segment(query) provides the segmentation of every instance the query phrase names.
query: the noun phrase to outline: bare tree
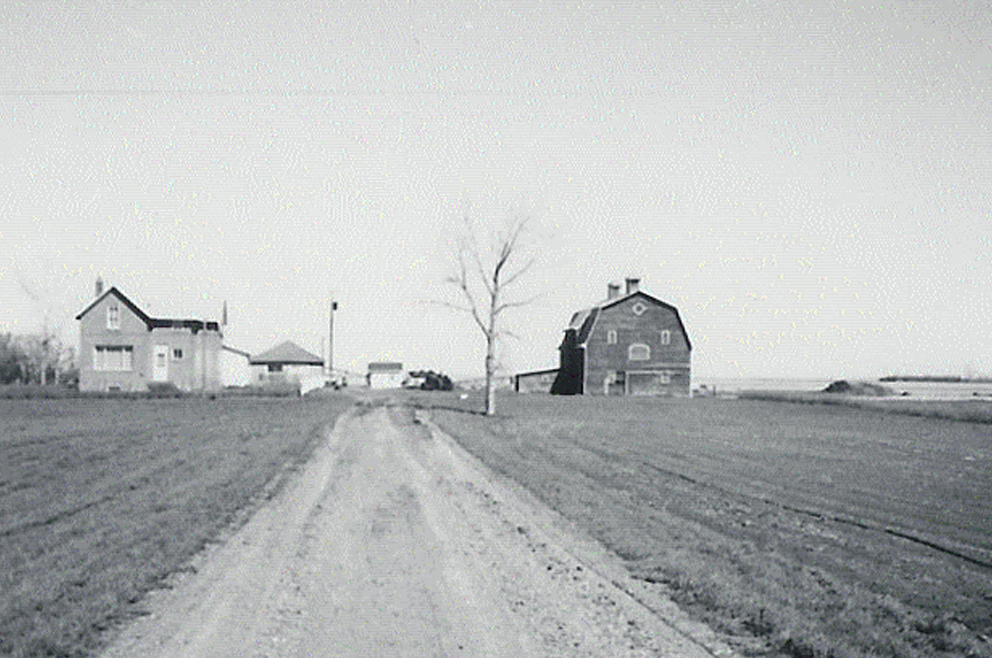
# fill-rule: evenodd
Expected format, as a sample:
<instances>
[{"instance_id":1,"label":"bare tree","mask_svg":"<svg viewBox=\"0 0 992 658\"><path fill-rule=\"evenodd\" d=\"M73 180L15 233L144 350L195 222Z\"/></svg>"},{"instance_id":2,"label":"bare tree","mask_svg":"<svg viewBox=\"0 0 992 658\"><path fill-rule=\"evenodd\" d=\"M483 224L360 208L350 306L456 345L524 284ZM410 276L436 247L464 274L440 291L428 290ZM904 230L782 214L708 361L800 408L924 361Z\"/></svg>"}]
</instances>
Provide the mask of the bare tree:
<instances>
[{"instance_id":1,"label":"bare tree","mask_svg":"<svg viewBox=\"0 0 992 658\"><path fill-rule=\"evenodd\" d=\"M21 363L24 383L36 383L44 386L48 384L50 375L58 385L60 376L60 366L65 350L56 334L46 329L41 333L17 337L17 341L24 356Z\"/></svg>"},{"instance_id":2,"label":"bare tree","mask_svg":"<svg viewBox=\"0 0 992 658\"><path fill-rule=\"evenodd\" d=\"M470 314L486 340L485 373L485 415L494 415L496 411L496 396L497 346L502 335L512 335L505 328L501 318L506 311L532 303L537 297L516 300L508 298L507 293L535 263L537 258L532 232L532 215L520 209L508 209L495 230L487 225L478 208L467 202L463 207L461 232L457 237L455 252L455 272L446 278L446 282L456 287L460 293L461 303L444 303L444 305Z\"/></svg>"}]
</instances>

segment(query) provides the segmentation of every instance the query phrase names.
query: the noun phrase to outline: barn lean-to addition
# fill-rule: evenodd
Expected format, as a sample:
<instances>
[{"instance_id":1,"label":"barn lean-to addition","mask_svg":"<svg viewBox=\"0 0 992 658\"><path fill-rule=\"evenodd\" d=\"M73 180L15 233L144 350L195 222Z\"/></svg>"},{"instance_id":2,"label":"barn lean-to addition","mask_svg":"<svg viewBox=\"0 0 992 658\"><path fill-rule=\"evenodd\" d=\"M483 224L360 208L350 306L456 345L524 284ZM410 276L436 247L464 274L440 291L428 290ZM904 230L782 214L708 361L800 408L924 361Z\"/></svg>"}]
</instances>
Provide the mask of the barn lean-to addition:
<instances>
[{"instance_id":1,"label":"barn lean-to addition","mask_svg":"<svg viewBox=\"0 0 992 658\"><path fill-rule=\"evenodd\" d=\"M541 392L546 393L550 391L551 387L557 376L558 372L557 368L518 373L512 377L514 391L520 393Z\"/></svg>"},{"instance_id":2,"label":"barn lean-to addition","mask_svg":"<svg viewBox=\"0 0 992 658\"><path fill-rule=\"evenodd\" d=\"M575 313L572 317L560 347L560 367L550 392L557 394L690 396L691 390L691 342L676 308L640 290L638 278L627 278L625 292L621 294L619 285L609 284L607 298L594 306Z\"/></svg>"}]
</instances>

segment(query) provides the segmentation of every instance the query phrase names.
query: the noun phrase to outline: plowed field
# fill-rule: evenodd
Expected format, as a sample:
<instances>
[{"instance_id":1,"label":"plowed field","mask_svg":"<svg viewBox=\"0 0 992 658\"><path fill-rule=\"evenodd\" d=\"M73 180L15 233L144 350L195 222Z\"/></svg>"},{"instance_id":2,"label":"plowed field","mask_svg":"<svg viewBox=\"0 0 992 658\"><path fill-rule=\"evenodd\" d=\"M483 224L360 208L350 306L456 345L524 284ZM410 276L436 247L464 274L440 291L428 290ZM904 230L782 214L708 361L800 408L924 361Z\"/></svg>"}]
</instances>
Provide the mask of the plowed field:
<instances>
[{"instance_id":1,"label":"plowed field","mask_svg":"<svg viewBox=\"0 0 992 658\"><path fill-rule=\"evenodd\" d=\"M807 656L991 656L992 612L992 425L916 417L865 408L722 399L665 400L572 398L504 395L496 420L452 408L478 402L418 398L433 409L437 423L488 466L517 480L553 509L574 521L624 559L631 574L666 591L682 606L720 631L745 654Z\"/></svg>"}]
</instances>

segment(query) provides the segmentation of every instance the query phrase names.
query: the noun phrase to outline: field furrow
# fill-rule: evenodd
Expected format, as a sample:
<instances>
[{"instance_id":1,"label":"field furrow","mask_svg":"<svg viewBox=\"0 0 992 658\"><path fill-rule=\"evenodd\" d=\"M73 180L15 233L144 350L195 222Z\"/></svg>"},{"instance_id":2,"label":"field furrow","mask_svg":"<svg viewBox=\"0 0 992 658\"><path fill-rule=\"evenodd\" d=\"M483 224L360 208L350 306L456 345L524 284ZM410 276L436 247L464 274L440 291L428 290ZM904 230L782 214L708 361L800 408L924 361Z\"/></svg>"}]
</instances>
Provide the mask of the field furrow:
<instances>
[{"instance_id":1,"label":"field furrow","mask_svg":"<svg viewBox=\"0 0 992 658\"><path fill-rule=\"evenodd\" d=\"M499 419L489 420L453 409L434 409L438 424L492 468L511 476L626 560L628 569L731 638L744 654L794 656L992 656L992 454L992 425L889 413L883 409L723 399L670 400L563 398L538 395L505 397Z\"/></svg>"}]
</instances>

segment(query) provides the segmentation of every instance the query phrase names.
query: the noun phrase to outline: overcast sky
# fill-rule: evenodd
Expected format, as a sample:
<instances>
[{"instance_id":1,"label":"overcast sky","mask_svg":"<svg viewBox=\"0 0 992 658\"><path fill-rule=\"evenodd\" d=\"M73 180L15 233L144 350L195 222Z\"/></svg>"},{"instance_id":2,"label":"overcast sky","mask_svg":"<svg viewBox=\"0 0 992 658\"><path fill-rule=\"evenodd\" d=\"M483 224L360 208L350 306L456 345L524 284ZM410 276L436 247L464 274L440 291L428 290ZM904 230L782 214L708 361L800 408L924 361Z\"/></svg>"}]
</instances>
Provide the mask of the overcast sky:
<instances>
[{"instance_id":1,"label":"overcast sky","mask_svg":"<svg viewBox=\"0 0 992 658\"><path fill-rule=\"evenodd\" d=\"M678 307L693 342L694 380L737 376L858 377L903 372L992 373L992 1L843 2L834 0L525 3L515 2L276 3L2 2L0 21L0 331L33 332L46 323L72 345L79 340L74 317L91 299L98 274L152 315L219 319L225 299L230 309L227 343L255 353L288 339L319 353L330 295L337 299L335 365L359 371L380 358L465 376L482 374L484 343L469 319L424 301L445 298L446 244L464 199L526 199L543 240L541 261L520 284L522 298L541 291L542 300L507 317L518 338L505 343L501 357L507 372L557 366L557 346L571 313L605 297L607 282L639 275L644 290Z\"/></svg>"}]
</instances>

